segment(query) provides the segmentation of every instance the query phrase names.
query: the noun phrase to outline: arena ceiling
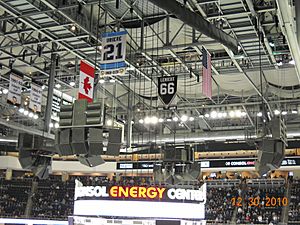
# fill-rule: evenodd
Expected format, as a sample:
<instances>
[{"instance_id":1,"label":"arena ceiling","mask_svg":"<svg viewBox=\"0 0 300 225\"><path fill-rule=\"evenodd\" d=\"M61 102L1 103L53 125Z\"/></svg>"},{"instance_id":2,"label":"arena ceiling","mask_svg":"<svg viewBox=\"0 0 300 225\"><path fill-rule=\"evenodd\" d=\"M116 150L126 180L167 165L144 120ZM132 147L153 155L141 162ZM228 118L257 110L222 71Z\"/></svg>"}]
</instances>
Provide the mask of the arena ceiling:
<instances>
[{"instance_id":1,"label":"arena ceiling","mask_svg":"<svg viewBox=\"0 0 300 225\"><path fill-rule=\"evenodd\" d=\"M300 136L297 132L300 122L300 84L300 55L297 28L299 18L295 17L295 5L289 5L289 1L271 0L196 0L178 1L188 9L201 15L215 26L221 29L238 41L239 50L236 55L227 47L185 24L175 16L156 6L148 0L51 0L1 0L0 5L0 57L1 115L0 122L3 132L3 143L10 139L14 143L17 132L22 131L43 135L43 114L37 119L28 118L17 108L7 104L4 90L8 88L10 71L24 75L23 93L25 101L29 93L30 84L33 79L44 84L44 106L46 105L47 83L50 74L51 54L57 54L55 80L55 96L71 102L77 95L80 59L84 59L99 69L101 33L126 29L128 33L127 38L127 59L128 69L125 76L110 78L99 78L96 99L106 105L108 118L116 119L126 125L132 120L133 128L133 143L145 143L149 141L170 141L176 139L182 141L196 141L236 139L245 139L245 131L255 132L261 123L261 102L265 103L270 114L281 114L287 121L290 139ZM177 75L179 80L177 95L175 101L177 107L173 110L163 110L157 94L157 77L162 75ZM213 96L210 100L201 94L202 45L206 47L212 55L213 85ZM159 117L163 123L151 124L145 123L145 117ZM57 114L54 109L52 120L54 124ZM181 120L183 114L188 117ZM196 80L200 75L200 83Z\"/></svg>"}]
</instances>

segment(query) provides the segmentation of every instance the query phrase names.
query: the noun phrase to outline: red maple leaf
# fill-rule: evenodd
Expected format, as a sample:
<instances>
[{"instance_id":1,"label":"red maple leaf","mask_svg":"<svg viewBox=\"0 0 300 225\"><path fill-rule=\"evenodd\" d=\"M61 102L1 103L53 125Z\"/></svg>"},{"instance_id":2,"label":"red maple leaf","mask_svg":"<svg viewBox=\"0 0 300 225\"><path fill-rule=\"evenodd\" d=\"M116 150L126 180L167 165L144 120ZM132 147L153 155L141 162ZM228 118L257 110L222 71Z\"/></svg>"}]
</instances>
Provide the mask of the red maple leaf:
<instances>
[{"instance_id":1,"label":"red maple leaf","mask_svg":"<svg viewBox=\"0 0 300 225\"><path fill-rule=\"evenodd\" d=\"M84 88L86 94L88 94L90 89L92 88L91 83L89 81L89 77L86 77L84 80L83 84L83 88Z\"/></svg>"}]
</instances>

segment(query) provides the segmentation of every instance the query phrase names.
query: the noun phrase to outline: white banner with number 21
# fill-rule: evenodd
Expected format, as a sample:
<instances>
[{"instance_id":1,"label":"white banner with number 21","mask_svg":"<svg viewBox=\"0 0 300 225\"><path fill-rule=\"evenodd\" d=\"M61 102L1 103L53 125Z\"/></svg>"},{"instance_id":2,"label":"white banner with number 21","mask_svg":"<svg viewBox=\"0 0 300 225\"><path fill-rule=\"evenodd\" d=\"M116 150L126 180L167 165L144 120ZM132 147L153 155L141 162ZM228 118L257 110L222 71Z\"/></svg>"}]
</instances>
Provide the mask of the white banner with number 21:
<instances>
[{"instance_id":1,"label":"white banner with number 21","mask_svg":"<svg viewBox=\"0 0 300 225\"><path fill-rule=\"evenodd\" d=\"M126 31L122 31L120 32L116 32L106 33L102 35L102 41L101 60L101 64L115 63L125 61L126 49L126 36L127 32Z\"/></svg>"}]
</instances>

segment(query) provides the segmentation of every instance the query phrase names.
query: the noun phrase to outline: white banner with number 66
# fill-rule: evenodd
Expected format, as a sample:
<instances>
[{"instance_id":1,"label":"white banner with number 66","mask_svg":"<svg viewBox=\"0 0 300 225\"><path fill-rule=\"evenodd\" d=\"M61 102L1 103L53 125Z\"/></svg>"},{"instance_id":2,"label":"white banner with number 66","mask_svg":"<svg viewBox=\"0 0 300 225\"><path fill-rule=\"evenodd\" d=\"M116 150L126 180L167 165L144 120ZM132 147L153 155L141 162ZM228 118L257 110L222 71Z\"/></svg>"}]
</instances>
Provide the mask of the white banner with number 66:
<instances>
[{"instance_id":1,"label":"white banner with number 66","mask_svg":"<svg viewBox=\"0 0 300 225\"><path fill-rule=\"evenodd\" d=\"M166 76L162 77L159 77L158 80L158 94L163 103L164 103L165 107L168 107L171 103L176 95L177 91L177 76Z\"/></svg>"}]
</instances>

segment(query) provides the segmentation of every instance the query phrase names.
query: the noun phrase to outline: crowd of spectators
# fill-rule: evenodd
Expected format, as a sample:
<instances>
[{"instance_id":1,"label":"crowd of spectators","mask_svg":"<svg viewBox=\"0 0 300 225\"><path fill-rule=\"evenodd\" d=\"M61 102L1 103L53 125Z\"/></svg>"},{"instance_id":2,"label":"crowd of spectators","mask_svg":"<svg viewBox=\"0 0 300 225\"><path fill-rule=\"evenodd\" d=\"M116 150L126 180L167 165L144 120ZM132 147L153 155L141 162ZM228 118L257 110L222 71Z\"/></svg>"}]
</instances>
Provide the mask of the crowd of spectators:
<instances>
[{"instance_id":1,"label":"crowd of spectators","mask_svg":"<svg viewBox=\"0 0 300 225\"><path fill-rule=\"evenodd\" d=\"M297 221L299 225L300 223L300 180L298 179L291 181L291 194L289 208L289 221L293 221L293 222Z\"/></svg>"},{"instance_id":2,"label":"crowd of spectators","mask_svg":"<svg viewBox=\"0 0 300 225\"><path fill-rule=\"evenodd\" d=\"M3 178L0 178L0 215L8 217L16 218L21 217L24 215L26 207L28 196L30 192L31 188L31 180L27 179L20 179L12 180L8 181Z\"/></svg>"},{"instance_id":3,"label":"crowd of spectators","mask_svg":"<svg viewBox=\"0 0 300 225\"><path fill-rule=\"evenodd\" d=\"M274 196L276 200L278 199L282 200L284 196L285 192L285 187L268 188L264 188L248 186L243 197L245 200L242 207L238 208L237 215L237 223L249 224L253 223L254 224L277 224L280 222L282 209L282 204L278 203L271 205L267 205L267 196L270 200Z\"/></svg>"},{"instance_id":4,"label":"crowd of spectators","mask_svg":"<svg viewBox=\"0 0 300 225\"><path fill-rule=\"evenodd\" d=\"M55 218L64 219L71 215L73 210L74 193L75 183L71 181L67 182L63 182L58 180L52 179L47 180L39 180L37 189L33 195L33 205L31 215L36 218Z\"/></svg>"},{"instance_id":5,"label":"crowd of spectators","mask_svg":"<svg viewBox=\"0 0 300 225\"><path fill-rule=\"evenodd\" d=\"M210 221L213 221L217 223L227 223L231 222L231 221L233 214L235 208L231 201L233 199L231 198L236 198L239 196L238 189L237 187L208 187L207 192L207 200L205 209L206 219Z\"/></svg>"}]
</instances>

